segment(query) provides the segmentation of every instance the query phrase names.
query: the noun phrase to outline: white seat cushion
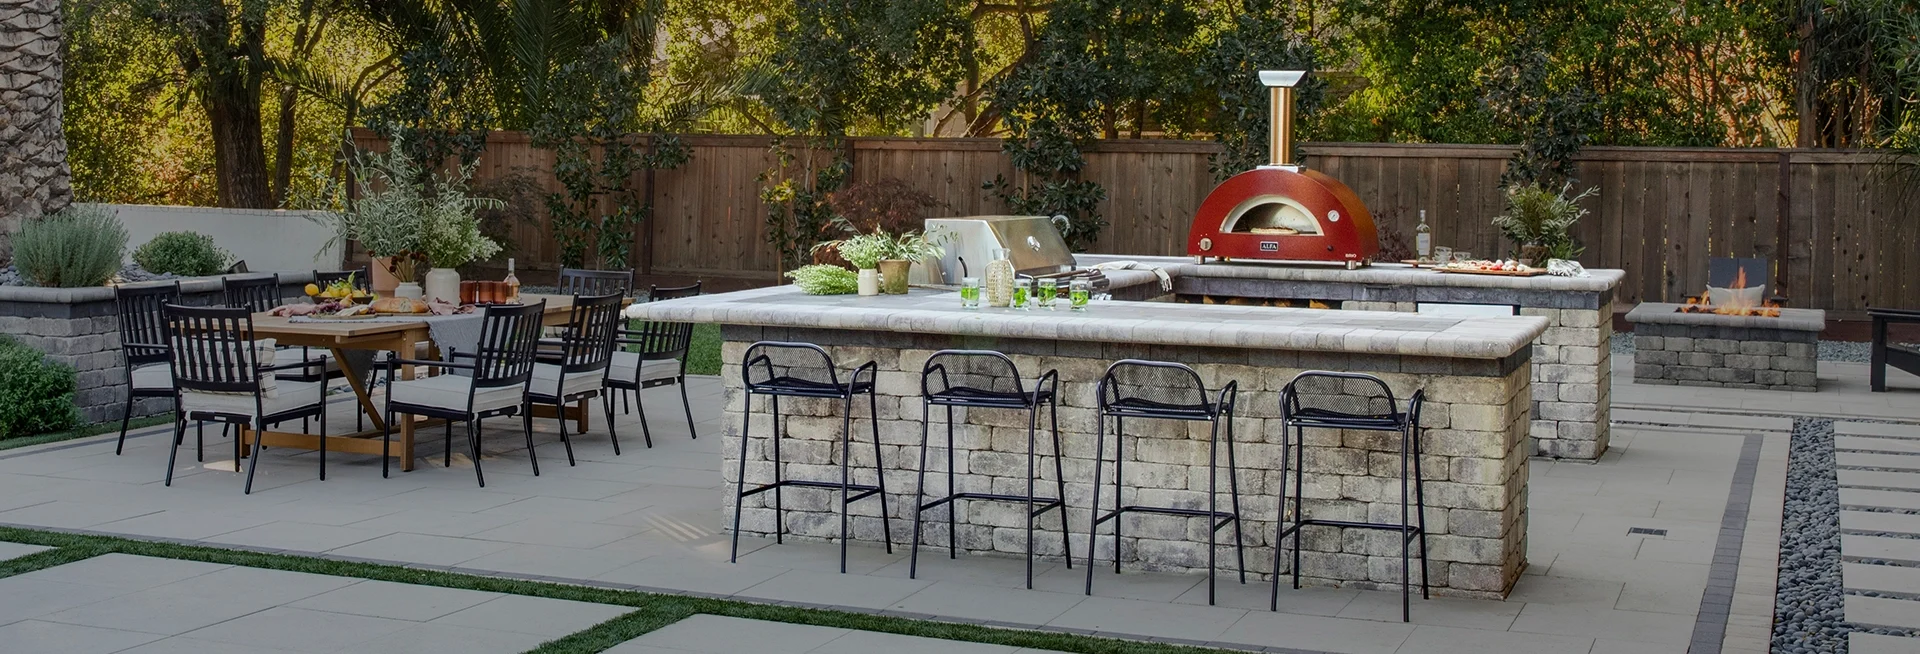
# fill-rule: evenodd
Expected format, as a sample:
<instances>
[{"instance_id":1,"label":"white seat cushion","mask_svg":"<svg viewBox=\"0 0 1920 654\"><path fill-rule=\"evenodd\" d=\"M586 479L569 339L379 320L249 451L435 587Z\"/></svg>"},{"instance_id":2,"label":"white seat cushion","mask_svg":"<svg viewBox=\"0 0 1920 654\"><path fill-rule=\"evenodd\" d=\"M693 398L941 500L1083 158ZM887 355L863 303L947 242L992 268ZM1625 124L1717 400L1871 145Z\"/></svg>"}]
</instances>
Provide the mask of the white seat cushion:
<instances>
[{"instance_id":1,"label":"white seat cushion","mask_svg":"<svg viewBox=\"0 0 1920 654\"><path fill-rule=\"evenodd\" d=\"M565 388L563 393L554 393L561 377L559 365L536 363L533 370L530 392L549 397L557 397L563 395L571 395L601 388L603 384L604 375L600 372L584 372L565 375Z\"/></svg>"},{"instance_id":2,"label":"white seat cushion","mask_svg":"<svg viewBox=\"0 0 1920 654\"><path fill-rule=\"evenodd\" d=\"M466 411L472 381L471 377L456 375L439 375L411 380L396 380L388 390L393 402L458 411ZM480 412L523 404L524 385L481 388L473 398L473 411Z\"/></svg>"},{"instance_id":3,"label":"white seat cushion","mask_svg":"<svg viewBox=\"0 0 1920 654\"><path fill-rule=\"evenodd\" d=\"M319 362L314 368L305 368L297 370L285 370L277 373L281 378L294 377L309 377L316 373L323 366L326 373L330 374L340 372L339 361L334 359L331 350L323 348L305 348L305 362ZM297 347L281 348L277 356L277 360L286 363L301 361L302 348Z\"/></svg>"},{"instance_id":4,"label":"white seat cushion","mask_svg":"<svg viewBox=\"0 0 1920 654\"><path fill-rule=\"evenodd\" d=\"M186 412L203 411L240 415L253 415L256 409L254 393L214 393L182 391L181 408ZM262 397L259 408L263 415L272 415L299 408L317 405L325 401L318 382L298 382L281 380L278 384L278 395L271 397Z\"/></svg>"},{"instance_id":5,"label":"white seat cushion","mask_svg":"<svg viewBox=\"0 0 1920 654\"><path fill-rule=\"evenodd\" d=\"M677 377L681 370L680 360L674 359L658 359L642 360L639 354L630 352L616 351L613 355L610 368L609 377L625 381L642 382Z\"/></svg>"},{"instance_id":6,"label":"white seat cushion","mask_svg":"<svg viewBox=\"0 0 1920 654\"><path fill-rule=\"evenodd\" d=\"M147 364L133 369L131 376L132 388L144 390L151 389L169 390L173 388L173 380L169 363L161 362Z\"/></svg>"}]
</instances>

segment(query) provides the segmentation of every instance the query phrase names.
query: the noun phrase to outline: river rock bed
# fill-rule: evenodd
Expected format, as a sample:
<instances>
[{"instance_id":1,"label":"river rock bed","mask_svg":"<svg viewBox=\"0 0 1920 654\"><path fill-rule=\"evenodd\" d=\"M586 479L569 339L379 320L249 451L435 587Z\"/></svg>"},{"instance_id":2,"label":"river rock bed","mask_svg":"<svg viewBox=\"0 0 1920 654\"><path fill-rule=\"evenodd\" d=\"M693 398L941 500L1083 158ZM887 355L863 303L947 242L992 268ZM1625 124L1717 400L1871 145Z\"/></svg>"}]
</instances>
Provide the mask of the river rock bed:
<instances>
[{"instance_id":1,"label":"river rock bed","mask_svg":"<svg viewBox=\"0 0 1920 654\"><path fill-rule=\"evenodd\" d=\"M1787 654L1844 653L1848 651L1848 634L1853 630L1844 617L1838 483L1835 469L1834 430L1831 420L1796 419L1792 433L1781 539L1775 614L1772 639L1773 651Z\"/></svg>"}]
</instances>

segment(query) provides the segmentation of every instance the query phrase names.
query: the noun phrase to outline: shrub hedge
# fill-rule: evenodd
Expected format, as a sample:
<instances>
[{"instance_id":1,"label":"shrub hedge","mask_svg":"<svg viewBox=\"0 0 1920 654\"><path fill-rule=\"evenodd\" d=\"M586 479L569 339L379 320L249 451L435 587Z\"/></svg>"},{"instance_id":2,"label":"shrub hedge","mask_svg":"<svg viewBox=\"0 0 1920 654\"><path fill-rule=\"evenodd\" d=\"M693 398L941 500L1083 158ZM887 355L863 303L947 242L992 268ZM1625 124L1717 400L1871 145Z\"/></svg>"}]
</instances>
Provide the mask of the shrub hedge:
<instances>
[{"instance_id":1,"label":"shrub hedge","mask_svg":"<svg viewBox=\"0 0 1920 654\"><path fill-rule=\"evenodd\" d=\"M183 276L203 276L221 273L227 266L232 255L216 245L209 235L191 231L164 232L134 250L130 258L148 272L159 274L171 273Z\"/></svg>"},{"instance_id":2,"label":"shrub hedge","mask_svg":"<svg viewBox=\"0 0 1920 654\"><path fill-rule=\"evenodd\" d=\"M70 367L50 361L36 350L0 334L0 439L32 435L69 429L78 422L78 413L74 404L76 385L75 371Z\"/></svg>"}]
</instances>

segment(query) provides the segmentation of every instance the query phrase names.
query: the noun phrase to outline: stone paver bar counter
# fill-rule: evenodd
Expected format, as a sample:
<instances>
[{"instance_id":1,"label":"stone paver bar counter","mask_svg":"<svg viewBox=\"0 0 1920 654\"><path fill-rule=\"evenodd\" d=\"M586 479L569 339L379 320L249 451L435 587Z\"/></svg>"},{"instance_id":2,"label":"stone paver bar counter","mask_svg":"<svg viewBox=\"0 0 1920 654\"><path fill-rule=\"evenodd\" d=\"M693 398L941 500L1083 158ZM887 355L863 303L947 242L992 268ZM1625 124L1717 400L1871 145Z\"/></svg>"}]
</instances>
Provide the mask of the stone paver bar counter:
<instances>
[{"instance_id":1,"label":"stone paver bar counter","mask_svg":"<svg viewBox=\"0 0 1920 654\"><path fill-rule=\"evenodd\" d=\"M1432 583L1441 593L1503 597L1525 566L1532 346L1549 324L1539 316L1468 319L1410 314L1138 302L1098 302L1088 311L961 310L957 294L916 289L907 296L809 296L781 287L635 305L629 312L641 318L724 324L723 379L728 391L724 472L731 492L744 420L754 420L747 465L749 484L771 481L770 406L761 398L743 415L740 367L747 345L758 340L808 341L827 348L843 370L876 361L880 450L896 544L909 544L921 429L920 370L933 351L949 348L991 349L1010 354L1029 382L1051 368L1060 372L1059 412L1070 535L1076 556L1084 556L1093 480L1096 385L1108 364L1125 357L1174 361L1194 366L1212 390L1237 379L1240 391L1234 428L1249 570L1270 573L1282 458L1277 392L1300 371L1315 369L1367 372L1384 378L1402 398L1421 388L1429 395L1423 418ZM1289 508L1313 517L1358 521L1398 516L1398 438L1390 434L1320 430L1307 433L1303 498ZM1208 425L1129 420L1126 426L1126 502L1205 509ZM958 411L954 467L960 492L1021 493L1026 489L1026 412L973 409ZM1399 582L1397 533L1310 526L1306 532L1301 572L1315 583L1387 587ZM786 478L838 480L839 402L781 400L787 433L782 449ZM1122 554L1129 569L1198 571L1206 569L1205 518L1129 517ZM961 503L956 534L961 548L974 553L1024 554L1024 506L984 502ZM789 491L785 498L789 533L823 539L838 535L837 493ZM1350 410L1380 409L1362 387L1333 384L1308 388L1304 402ZM856 483L871 483L875 464L862 400L855 405L853 472ZM741 517L745 533L767 536L774 527L770 493L747 498ZM877 503L855 503L855 539L877 543L883 538ZM1038 525L1036 552L1049 558L1065 555L1059 519L1048 513ZM935 412L928 480L944 479L943 412ZM923 542L942 547L948 539L944 508L929 512ZM1231 575L1230 529L1222 531L1223 579ZM1112 560L1115 540L1109 531L1096 542L1100 559ZM1040 488L1053 488L1053 466L1043 459ZM1041 453L1051 454L1042 418Z\"/></svg>"},{"instance_id":2,"label":"stone paver bar counter","mask_svg":"<svg viewBox=\"0 0 1920 654\"><path fill-rule=\"evenodd\" d=\"M1614 291L1625 275L1621 270L1594 269L1584 278L1543 276L1515 277L1452 274L1382 263L1356 270L1262 262L1213 262L1197 265L1191 258L1077 255L1083 266L1113 260L1130 260L1162 268L1173 278L1173 293L1184 300L1217 302L1252 301L1312 301L1332 309L1413 312L1422 304L1483 304L1516 306L1520 315L1547 318L1548 326L1533 347L1533 423L1530 432L1536 454L1558 458L1597 459L1608 448L1610 428L1611 339ZM1152 275L1133 270L1110 275L1116 285L1156 281ZM1144 285L1115 291L1116 297L1158 296L1158 286Z\"/></svg>"},{"instance_id":3,"label":"stone paver bar counter","mask_svg":"<svg viewBox=\"0 0 1920 654\"><path fill-rule=\"evenodd\" d=\"M1670 303L1642 303L1629 312L1626 319L1634 325L1635 355L1634 382L1644 384L1665 384L1816 392L1817 338L1826 325L1823 310L1782 308L1778 317L1742 316L1681 312L1682 305Z\"/></svg>"}]
</instances>

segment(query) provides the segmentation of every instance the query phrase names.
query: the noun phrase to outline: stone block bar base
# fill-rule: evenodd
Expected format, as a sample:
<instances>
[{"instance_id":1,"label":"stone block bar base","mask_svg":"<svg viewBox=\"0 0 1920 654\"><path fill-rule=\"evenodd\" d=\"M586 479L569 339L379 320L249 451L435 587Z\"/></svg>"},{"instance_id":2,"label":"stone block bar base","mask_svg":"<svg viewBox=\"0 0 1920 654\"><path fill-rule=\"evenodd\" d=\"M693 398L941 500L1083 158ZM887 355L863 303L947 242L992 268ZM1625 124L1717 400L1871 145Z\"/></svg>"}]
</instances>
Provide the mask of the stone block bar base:
<instances>
[{"instance_id":1,"label":"stone block bar base","mask_svg":"<svg viewBox=\"0 0 1920 654\"><path fill-rule=\"evenodd\" d=\"M1633 381L1637 383L1816 392L1817 338L1825 323L1823 310L1783 309L1780 317L1750 317L1679 313L1680 305L1668 303L1642 303L1626 316L1633 326L1636 351Z\"/></svg>"},{"instance_id":2,"label":"stone block bar base","mask_svg":"<svg viewBox=\"0 0 1920 654\"><path fill-rule=\"evenodd\" d=\"M1535 277L1523 278L1462 275L1383 265L1352 271L1246 263L1175 263L1171 259L1165 263L1174 278L1174 290L1183 300L1222 303L1278 301L1346 310L1414 312L1426 304L1483 304L1516 306L1519 315L1547 318L1549 327L1533 344L1532 366L1533 422L1530 432L1534 455L1585 460L1599 459L1609 445L1611 371L1610 346L1615 288L1624 274L1617 270L1593 270L1588 278Z\"/></svg>"},{"instance_id":3,"label":"stone block bar base","mask_svg":"<svg viewBox=\"0 0 1920 654\"><path fill-rule=\"evenodd\" d=\"M1313 369L1371 373L1384 379L1403 400L1422 388L1429 397L1422 417L1431 582L1437 593L1502 598L1525 568L1532 344L1546 329L1546 321L1532 316L1470 319L1405 314L1115 301L1097 303L1087 311L959 310L957 294L916 290L909 295L868 298L803 296L786 287L647 303L628 308L630 318L723 324L723 380L727 390L723 474L733 490L744 449L748 484L773 481L771 401L761 396L747 407L740 367L750 343L761 340L809 342L828 349L844 374L869 360L877 364L877 406L854 402L853 482L884 480L895 545L910 544L922 429L920 370L935 351L952 348L996 350L1010 355L1029 383L1049 370L1058 371L1063 471L1055 476L1049 435L1040 434L1039 489L1052 489L1058 477L1066 484L1065 538L1057 512L1042 517L1035 552L1043 557L1086 556L1093 490L1098 382L1111 362L1132 358L1191 364L1211 390L1237 380L1239 409L1231 425L1244 529L1221 531L1222 576L1232 579L1234 539L1246 546L1248 570L1258 576L1272 571L1275 528L1283 512L1315 518L1380 522L1399 518L1399 437L1391 433L1318 430L1307 433L1304 457L1294 469L1305 489L1282 508L1278 495L1283 479L1278 392L1300 372ZM1220 507L1230 507L1223 452L1221 477L1208 479L1208 424L1133 419L1125 424L1125 503L1204 509L1210 481L1222 490ZM934 450L927 452L930 488L944 496L946 470L955 472L955 491L1018 494L1027 491L1027 413L1021 410L956 410L956 439L949 468L943 409L933 415ZM1316 583L1387 588L1399 580L1398 533L1324 526L1305 529L1302 577ZM1205 570L1207 519L1137 514L1126 518L1125 539L1117 544L1111 531L1093 542L1098 560L1120 559L1128 569L1188 572ZM790 479L839 480L842 407L838 402L782 399L784 476ZM1024 505L960 502L953 535L966 553L1025 554ZM830 539L839 534L838 492L786 490L786 530L799 537ZM1356 412L1387 411L1369 385L1331 382L1304 387L1303 404ZM776 528L772 493L756 494L737 507L726 493L728 519L738 509L743 532L767 536ZM967 565L940 557L949 536L946 508L930 510L923 537L933 553L922 565ZM853 534L858 541L883 540L879 501L854 505ZM1181 402L1159 380L1137 394ZM825 371L802 367L779 373L821 379ZM870 417L878 419L879 452L870 443Z\"/></svg>"}]
</instances>

